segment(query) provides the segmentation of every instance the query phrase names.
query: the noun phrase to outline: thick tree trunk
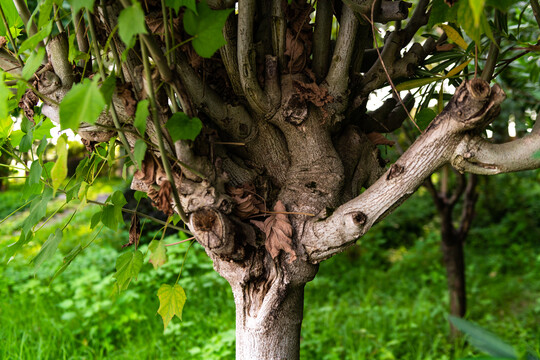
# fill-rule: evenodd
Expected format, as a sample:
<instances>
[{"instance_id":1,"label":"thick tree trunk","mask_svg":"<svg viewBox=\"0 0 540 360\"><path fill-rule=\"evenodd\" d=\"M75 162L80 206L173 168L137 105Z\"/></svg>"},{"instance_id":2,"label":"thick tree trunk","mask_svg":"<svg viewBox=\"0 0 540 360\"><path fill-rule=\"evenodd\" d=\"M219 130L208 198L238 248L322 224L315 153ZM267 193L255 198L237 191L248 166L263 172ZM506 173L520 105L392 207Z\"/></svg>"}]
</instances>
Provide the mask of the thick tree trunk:
<instances>
[{"instance_id":1,"label":"thick tree trunk","mask_svg":"<svg viewBox=\"0 0 540 360\"><path fill-rule=\"evenodd\" d=\"M284 294L280 292L266 295L277 297L272 303L276 303L276 307L271 310L271 314L259 314L263 309L255 314L249 314L251 298L244 296L244 291L235 292L236 314L236 360L243 360L255 359L260 360L272 360L281 359L292 360L299 359L300 349L300 335L303 312L304 285L293 287L287 287ZM267 318L262 322L259 315Z\"/></svg>"}]
</instances>

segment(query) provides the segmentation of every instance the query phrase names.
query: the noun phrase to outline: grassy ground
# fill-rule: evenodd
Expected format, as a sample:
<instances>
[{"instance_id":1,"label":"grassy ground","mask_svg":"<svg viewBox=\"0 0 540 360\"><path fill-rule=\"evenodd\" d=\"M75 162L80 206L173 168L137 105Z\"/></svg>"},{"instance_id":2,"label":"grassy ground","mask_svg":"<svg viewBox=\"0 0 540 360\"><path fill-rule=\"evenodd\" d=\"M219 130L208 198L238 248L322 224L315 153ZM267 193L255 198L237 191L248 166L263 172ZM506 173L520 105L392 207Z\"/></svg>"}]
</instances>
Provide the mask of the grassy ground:
<instances>
[{"instance_id":1,"label":"grassy ground","mask_svg":"<svg viewBox=\"0 0 540 360\"><path fill-rule=\"evenodd\" d=\"M176 317L163 332L163 322L156 313L158 307L157 290L162 283L174 283L187 248L186 243L168 248L169 262L156 271L146 262L137 281L116 298L111 296L115 261L127 239L127 232L104 229L70 267L49 285L51 277L62 263L62 258L76 245L85 245L94 234L88 227L92 215L98 208L90 205L76 213L73 225L68 226L54 259L43 264L36 274L29 262L53 228L65 224L67 216L44 226L44 231L7 265L4 260L0 266L0 359L234 359L234 306L232 294L226 282L213 271L211 263L200 246L195 244L188 253L180 284L185 288L188 298L181 323ZM323 263L315 280L307 285L301 349L303 359L454 359L477 356L477 352L461 341L452 344L448 339L446 282L440 254L437 226L429 196L421 191L361 240L360 245ZM537 218L540 195L537 174L516 180L510 177L491 183L493 194L484 199L466 248L467 276L469 295L469 318L495 333L521 350L540 351L540 225ZM23 212L0 225L0 259L8 245L17 240L16 226L26 217ZM0 216L5 216L20 199L11 192L0 194ZM514 192L506 194L504 188L515 180ZM61 202L50 203L50 213ZM169 237L166 242L178 241L177 237Z\"/></svg>"}]
</instances>

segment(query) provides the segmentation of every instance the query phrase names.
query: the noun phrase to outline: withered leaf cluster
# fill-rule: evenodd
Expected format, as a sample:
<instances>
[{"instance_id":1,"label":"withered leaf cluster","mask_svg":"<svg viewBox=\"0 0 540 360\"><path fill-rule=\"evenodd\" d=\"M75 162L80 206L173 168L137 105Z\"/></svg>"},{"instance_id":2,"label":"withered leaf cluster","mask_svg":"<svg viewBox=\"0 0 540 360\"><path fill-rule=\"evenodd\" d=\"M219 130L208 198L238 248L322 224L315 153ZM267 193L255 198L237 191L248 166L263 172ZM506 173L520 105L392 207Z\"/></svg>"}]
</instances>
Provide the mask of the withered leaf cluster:
<instances>
[{"instance_id":1,"label":"withered leaf cluster","mask_svg":"<svg viewBox=\"0 0 540 360\"><path fill-rule=\"evenodd\" d=\"M174 213L172 205L172 185L167 179L165 172L160 168L152 156L147 153L140 169L134 174L134 178L143 182L148 187L147 194L152 201L154 206L169 216ZM159 185L159 190L155 189L155 184Z\"/></svg>"},{"instance_id":2,"label":"withered leaf cluster","mask_svg":"<svg viewBox=\"0 0 540 360\"><path fill-rule=\"evenodd\" d=\"M280 251L282 250L290 255L288 262L292 263L297 257L292 246L293 244L292 240L293 230L287 214L285 214L286 210L285 206L279 199L274 207L275 213L268 217L264 222L251 220L251 222L264 232L266 236L265 247L274 260L278 256Z\"/></svg>"},{"instance_id":3,"label":"withered leaf cluster","mask_svg":"<svg viewBox=\"0 0 540 360\"><path fill-rule=\"evenodd\" d=\"M244 184L239 187L228 187L227 190L228 193L232 198L236 204L234 210L234 214L240 218L245 219L251 216L259 214L266 210L265 205L255 192L255 187L251 184Z\"/></svg>"},{"instance_id":4,"label":"withered leaf cluster","mask_svg":"<svg viewBox=\"0 0 540 360\"><path fill-rule=\"evenodd\" d=\"M302 72L306 67L311 52L312 42L312 24L310 24L310 15L314 9L306 0L291 3L286 9L285 15L288 21L289 26L286 33L285 51L284 55L288 57L288 63L284 71L292 74Z\"/></svg>"}]
</instances>

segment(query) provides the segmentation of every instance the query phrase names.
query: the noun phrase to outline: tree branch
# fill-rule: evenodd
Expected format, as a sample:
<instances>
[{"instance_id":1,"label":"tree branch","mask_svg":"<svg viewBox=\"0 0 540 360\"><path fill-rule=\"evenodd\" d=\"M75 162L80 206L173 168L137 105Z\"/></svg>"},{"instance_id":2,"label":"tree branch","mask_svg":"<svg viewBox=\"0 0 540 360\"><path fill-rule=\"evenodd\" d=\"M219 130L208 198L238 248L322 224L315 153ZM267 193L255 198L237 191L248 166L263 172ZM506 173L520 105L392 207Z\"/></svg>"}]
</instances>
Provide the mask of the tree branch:
<instances>
[{"instance_id":1,"label":"tree branch","mask_svg":"<svg viewBox=\"0 0 540 360\"><path fill-rule=\"evenodd\" d=\"M412 194L425 180L433 172L449 161L464 135L472 130L485 127L487 121L505 97L504 91L497 85L490 89L488 83L478 78L462 83L442 113L437 116L426 130L386 173L362 194L336 209L331 216L325 218L320 216L308 222L305 227L305 233L301 240L311 262L316 263L325 259L351 245L377 222L383 218Z\"/></svg>"},{"instance_id":2,"label":"tree branch","mask_svg":"<svg viewBox=\"0 0 540 360\"><path fill-rule=\"evenodd\" d=\"M281 0L273 0L272 3L272 25L271 25L273 53L277 58L279 69L283 70L285 65L284 58L285 47L286 31L286 22L283 9L282 2Z\"/></svg>"},{"instance_id":3,"label":"tree branch","mask_svg":"<svg viewBox=\"0 0 540 360\"><path fill-rule=\"evenodd\" d=\"M540 6L538 0L530 0L530 3L533 10L533 13L537 22L540 28Z\"/></svg>"},{"instance_id":4,"label":"tree branch","mask_svg":"<svg viewBox=\"0 0 540 360\"><path fill-rule=\"evenodd\" d=\"M333 14L331 0L318 0L315 18L315 26L313 38L313 58L312 67L316 77L317 81L321 81L327 75L329 63L330 51L330 44L332 25Z\"/></svg>"},{"instance_id":5,"label":"tree branch","mask_svg":"<svg viewBox=\"0 0 540 360\"><path fill-rule=\"evenodd\" d=\"M511 172L534 169L540 167L540 159L533 156L540 151L540 132L536 131L522 138L502 144L493 144L479 136L467 135L461 142L452 156L452 165L461 172L466 172L483 175L488 175ZM534 127L540 128L538 119Z\"/></svg>"},{"instance_id":6,"label":"tree branch","mask_svg":"<svg viewBox=\"0 0 540 360\"><path fill-rule=\"evenodd\" d=\"M256 4L254 0L240 0L238 3L238 43L237 45L240 82L247 100L251 108L259 115L269 116L269 102L268 97L261 88L258 82L255 66L255 50L253 47L253 24Z\"/></svg>"},{"instance_id":7,"label":"tree branch","mask_svg":"<svg viewBox=\"0 0 540 360\"><path fill-rule=\"evenodd\" d=\"M353 11L346 5L343 9L340 24L340 28L328 74L325 80L327 84L329 92L334 98L338 98L344 95L348 88L349 74L349 69L354 49L354 44L356 39L356 35L359 23Z\"/></svg>"},{"instance_id":8,"label":"tree branch","mask_svg":"<svg viewBox=\"0 0 540 360\"><path fill-rule=\"evenodd\" d=\"M228 18L223 29L223 35L226 41L226 44L220 48L220 54L235 94L240 97L244 96L244 92L240 80L237 53L237 17L233 12Z\"/></svg>"}]
</instances>

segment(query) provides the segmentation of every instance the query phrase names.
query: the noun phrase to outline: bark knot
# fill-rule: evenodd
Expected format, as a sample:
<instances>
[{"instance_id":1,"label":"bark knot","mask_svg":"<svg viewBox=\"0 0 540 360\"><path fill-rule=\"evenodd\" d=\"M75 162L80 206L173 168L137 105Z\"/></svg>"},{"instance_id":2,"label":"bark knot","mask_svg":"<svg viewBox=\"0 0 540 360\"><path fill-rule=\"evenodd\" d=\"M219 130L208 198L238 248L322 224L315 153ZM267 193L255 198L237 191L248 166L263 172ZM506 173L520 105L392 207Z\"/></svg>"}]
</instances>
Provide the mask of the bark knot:
<instances>
[{"instance_id":1,"label":"bark knot","mask_svg":"<svg viewBox=\"0 0 540 360\"><path fill-rule=\"evenodd\" d=\"M393 164L390 169L386 178L387 180L391 180L399 176L404 173L405 168L401 165L397 164Z\"/></svg>"},{"instance_id":2,"label":"bark knot","mask_svg":"<svg viewBox=\"0 0 540 360\"><path fill-rule=\"evenodd\" d=\"M217 216L215 212L209 209L201 209L193 214L193 224L198 230L207 232L213 229L215 223L217 219Z\"/></svg>"}]
</instances>

